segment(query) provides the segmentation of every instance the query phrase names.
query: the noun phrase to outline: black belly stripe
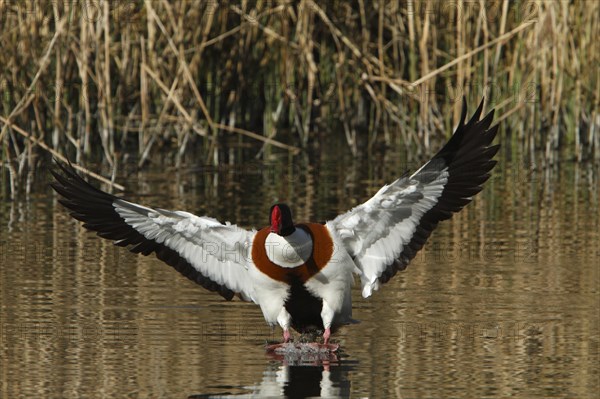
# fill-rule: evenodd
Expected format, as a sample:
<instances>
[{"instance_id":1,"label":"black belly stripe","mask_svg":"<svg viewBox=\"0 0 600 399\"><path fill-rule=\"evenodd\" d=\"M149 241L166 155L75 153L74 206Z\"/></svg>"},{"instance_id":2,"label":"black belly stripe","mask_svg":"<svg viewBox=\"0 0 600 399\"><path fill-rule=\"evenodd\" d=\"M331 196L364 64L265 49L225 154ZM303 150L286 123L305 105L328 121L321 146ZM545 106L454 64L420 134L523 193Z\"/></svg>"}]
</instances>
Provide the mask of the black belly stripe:
<instances>
[{"instance_id":1,"label":"black belly stripe","mask_svg":"<svg viewBox=\"0 0 600 399\"><path fill-rule=\"evenodd\" d=\"M291 327L302 333L318 330L323 330L324 326L321 317L323 303L322 299L310 293L304 285L311 277L320 272L329 262L333 254L333 241L325 225L309 223L296 225L297 228L303 229L310 235L313 242L313 252L308 260L303 264L293 268L282 267L270 261L266 253L265 246L266 238L271 231L268 227L260 230L255 236L252 249L252 259L258 270L275 280L283 282L289 285L289 294L284 305L291 318Z\"/></svg>"},{"instance_id":2,"label":"black belly stripe","mask_svg":"<svg viewBox=\"0 0 600 399\"><path fill-rule=\"evenodd\" d=\"M322 299L311 294L299 278L295 278L290 281L290 289L288 298L285 303L285 308L292 318L291 327L302 333L317 329L321 330L324 328L320 313L322 309Z\"/></svg>"}]
</instances>

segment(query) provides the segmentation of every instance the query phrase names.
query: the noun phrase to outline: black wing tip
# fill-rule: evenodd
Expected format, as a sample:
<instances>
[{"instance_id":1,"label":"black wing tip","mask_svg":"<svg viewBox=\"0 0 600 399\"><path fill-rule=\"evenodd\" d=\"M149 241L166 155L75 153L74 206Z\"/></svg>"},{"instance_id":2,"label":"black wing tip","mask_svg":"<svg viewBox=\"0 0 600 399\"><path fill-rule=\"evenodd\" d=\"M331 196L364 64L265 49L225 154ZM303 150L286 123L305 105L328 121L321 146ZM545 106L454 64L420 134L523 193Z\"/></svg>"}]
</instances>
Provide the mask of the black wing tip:
<instances>
[{"instance_id":1,"label":"black wing tip","mask_svg":"<svg viewBox=\"0 0 600 399\"><path fill-rule=\"evenodd\" d=\"M478 129L480 129L486 131L490 128L491 123L492 123L495 112L495 109L493 109L487 113L484 117L476 122L477 124Z\"/></svg>"},{"instance_id":2,"label":"black wing tip","mask_svg":"<svg viewBox=\"0 0 600 399\"><path fill-rule=\"evenodd\" d=\"M481 115L485 101L485 96L483 96L476 110L473 114L469 120L466 125L468 126L472 125L476 123L480 120ZM464 126L464 120L466 119L467 113L467 103L466 96L463 96L463 105L461 117L461 124L458 126Z\"/></svg>"},{"instance_id":3,"label":"black wing tip","mask_svg":"<svg viewBox=\"0 0 600 399\"><path fill-rule=\"evenodd\" d=\"M53 161L56 166L65 174L69 176L78 175L74 167L69 158L65 157L67 161L66 163L57 159L58 158L53 158ZM53 172L52 168L50 172Z\"/></svg>"},{"instance_id":4,"label":"black wing tip","mask_svg":"<svg viewBox=\"0 0 600 399\"><path fill-rule=\"evenodd\" d=\"M496 145L492 145L488 146L486 150L489 155L489 158L491 161L498 152L501 146L500 144L494 144Z\"/></svg>"},{"instance_id":5,"label":"black wing tip","mask_svg":"<svg viewBox=\"0 0 600 399\"><path fill-rule=\"evenodd\" d=\"M481 119L485 98L483 97L479 104L477 109L466 124L464 123L467 113L466 97L463 97L463 105L460 122L452 136L437 154L432 159L442 158L447 166L451 164L458 158L462 158L468 152L485 150L491 143L497 134L498 125L491 126L495 112L494 108Z\"/></svg>"},{"instance_id":6,"label":"black wing tip","mask_svg":"<svg viewBox=\"0 0 600 399\"><path fill-rule=\"evenodd\" d=\"M95 187L87 181L78 173L75 165L67 158L67 163L54 159L54 161L58 169L50 169L50 172L54 178L54 181L50 183L51 188L60 195L70 200L85 201L92 199L111 202L121 198Z\"/></svg>"},{"instance_id":7,"label":"black wing tip","mask_svg":"<svg viewBox=\"0 0 600 399\"><path fill-rule=\"evenodd\" d=\"M464 121L466 120L467 112L468 107L467 104L466 96L463 96L462 99L462 105L461 116L459 124L459 126L464 126Z\"/></svg>"},{"instance_id":8,"label":"black wing tip","mask_svg":"<svg viewBox=\"0 0 600 399\"><path fill-rule=\"evenodd\" d=\"M58 167L60 171L54 169L50 169L50 172L56 181L49 183L51 187L60 194L64 196L64 194L60 192L58 188L69 189L67 188L75 186L75 182L79 182L80 180L87 184L83 179L76 171L69 159L67 158L67 163L62 162L53 157L54 164Z\"/></svg>"},{"instance_id":9,"label":"black wing tip","mask_svg":"<svg viewBox=\"0 0 600 399\"><path fill-rule=\"evenodd\" d=\"M484 120L493 120L495 112L495 108L491 109L481 120L481 116L485 102L485 96L482 96L477 108L469 120L466 125L472 125L478 123L480 123ZM468 108L466 96L463 96L462 98L461 119L460 117L459 128L465 125L464 120L465 122L468 112Z\"/></svg>"}]
</instances>

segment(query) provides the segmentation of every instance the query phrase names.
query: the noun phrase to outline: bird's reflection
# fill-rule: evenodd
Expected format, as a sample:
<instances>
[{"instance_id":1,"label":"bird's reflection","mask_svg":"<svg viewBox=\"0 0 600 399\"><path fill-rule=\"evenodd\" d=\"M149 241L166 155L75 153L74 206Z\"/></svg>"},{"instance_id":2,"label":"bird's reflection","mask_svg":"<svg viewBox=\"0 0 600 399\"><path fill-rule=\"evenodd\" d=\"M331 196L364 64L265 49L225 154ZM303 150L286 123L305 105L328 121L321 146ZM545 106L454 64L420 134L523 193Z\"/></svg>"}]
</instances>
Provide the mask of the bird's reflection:
<instances>
[{"instance_id":1,"label":"bird's reflection","mask_svg":"<svg viewBox=\"0 0 600 399\"><path fill-rule=\"evenodd\" d=\"M212 398L217 397L221 398L234 397L280 397L295 398L316 397L339 398L350 397L350 384L349 373L356 365L352 362L338 359L336 355L332 353L327 356L313 357L312 358L272 354L268 355L272 360L268 362L261 381L254 386L244 387L244 393L235 394L227 393L196 395L190 396L189 399Z\"/></svg>"}]
</instances>

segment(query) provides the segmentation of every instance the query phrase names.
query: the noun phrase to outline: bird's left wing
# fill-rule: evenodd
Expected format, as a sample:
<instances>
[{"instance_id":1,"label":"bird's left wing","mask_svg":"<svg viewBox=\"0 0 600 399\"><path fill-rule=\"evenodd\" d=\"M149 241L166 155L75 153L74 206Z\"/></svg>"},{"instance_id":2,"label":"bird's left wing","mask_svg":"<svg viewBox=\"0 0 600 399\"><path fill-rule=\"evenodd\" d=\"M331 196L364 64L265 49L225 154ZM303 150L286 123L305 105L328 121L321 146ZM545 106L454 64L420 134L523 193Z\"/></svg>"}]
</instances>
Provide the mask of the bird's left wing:
<instances>
[{"instance_id":1,"label":"bird's left wing","mask_svg":"<svg viewBox=\"0 0 600 399\"><path fill-rule=\"evenodd\" d=\"M430 235L440 221L450 218L452 214L461 210L482 189L481 185L489 178L489 172L497 162L492 159L500 146L491 144L497 132L498 125L491 127L493 111L480 120L483 104L483 100L472 118L465 125L466 107L464 101L460 124L447 144L428 162L411 176L407 175L382 188L368 201L327 223L328 227L338 233L345 248L354 260L360 272L363 296L367 297L383 283L387 282L396 272L405 268L423 246Z\"/></svg>"},{"instance_id":2,"label":"bird's left wing","mask_svg":"<svg viewBox=\"0 0 600 399\"><path fill-rule=\"evenodd\" d=\"M190 213L152 208L130 202L95 188L80 177L71 166L63 165L57 162L62 172L52 171L55 180L51 185L63 198L58 201L71 211L71 216L83 222L84 227L97 233L101 237L112 240L119 246L129 247L131 252L147 255L154 253L159 258L193 281L210 290L215 291L230 301L237 292L244 300L254 300L254 290L248 270L251 262L248 253L255 231L248 231L231 224L222 224L215 219L207 217L199 217Z\"/></svg>"}]
</instances>

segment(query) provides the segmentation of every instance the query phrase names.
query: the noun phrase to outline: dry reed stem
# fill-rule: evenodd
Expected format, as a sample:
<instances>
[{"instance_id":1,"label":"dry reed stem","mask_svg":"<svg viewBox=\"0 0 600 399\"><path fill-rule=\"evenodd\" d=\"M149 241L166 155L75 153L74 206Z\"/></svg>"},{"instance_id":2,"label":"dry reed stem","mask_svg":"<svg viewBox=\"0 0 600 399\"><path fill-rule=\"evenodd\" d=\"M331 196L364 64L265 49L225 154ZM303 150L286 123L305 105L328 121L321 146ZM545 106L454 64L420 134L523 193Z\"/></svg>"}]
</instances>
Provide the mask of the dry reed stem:
<instances>
[{"instance_id":1,"label":"dry reed stem","mask_svg":"<svg viewBox=\"0 0 600 399\"><path fill-rule=\"evenodd\" d=\"M40 66L25 93L30 93L35 87L41 75L47 68L52 50L58 38L63 32L67 19L62 19L59 24L56 31L45 52L45 53L40 62ZM16 115L17 115L25 109L24 105L29 103L32 99L32 95L29 95L22 97L7 117L9 121ZM0 133L0 141L2 141L7 127L5 123L5 126Z\"/></svg>"},{"instance_id":2,"label":"dry reed stem","mask_svg":"<svg viewBox=\"0 0 600 399\"><path fill-rule=\"evenodd\" d=\"M179 101L176 97L171 95L171 90L164 84L160 78L157 73L152 70L146 65L142 63L141 68L152 78L162 91L166 94L168 99L173 102L173 103L184 117L188 123L191 123L195 132L201 136L207 136L207 132L195 126L194 121L192 117Z\"/></svg>"},{"instance_id":3,"label":"dry reed stem","mask_svg":"<svg viewBox=\"0 0 600 399\"><path fill-rule=\"evenodd\" d=\"M229 126L218 123L213 123L213 128L240 134L290 151L296 153L300 151L300 148L282 143L278 141L270 139L261 135L242 129ZM207 136L207 133L203 130L197 127L192 117L185 108L184 108L176 97L172 97L171 100L191 126L196 133L202 136ZM156 83L161 89L168 96L170 92L169 88L165 85L155 72L150 69L147 65L142 65L142 67L146 72Z\"/></svg>"},{"instance_id":4,"label":"dry reed stem","mask_svg":"<svg viewBox=\"0 0 600 399\"><path fill-rule=\"evenodd\" d=\"M308 0L307 2L309 7L313 8L335 36L350 49L354 56L363 62L367 68L373 68L373 63L377 64L381 75L383 66L379 64L378 59L370 55L368 56L363 55L356 45L345 35L335 25L327 15L322 8L317 5L314 1Z\"/></svg>"},{"instance_id":5,"label":"dry reed stem","mask_svg":"<svg viewBox=\"0 0 600 399\"><path fill-rule=\"evenodd\" d=\"M257 27L263 31L269 36L283 43L287 46L291 47L293 49L299 49L296 43L290 42L280 35L268 27L264 26L258 22L257 18L250 16L242 11L239 7L235 6L228 7L233 11L239 15L248 23L252 26Z\"/></svg>"},{"instance_id":6,"label":"dry reed stem","mask_svg":"<svg viewBox=\"0 0 600 399\"><path fill-rule=\"evenodd\" d=\"M292 145L288 145L253 132L247 130L218 123L215 123L214 127L219 129L233 133L237 133L263 142L289 151L293 154L300 153L301 149Z\"/></svg>"},{"instance_id":7,"label":"dry reed stem","mask_svg":"<svg viewBox=\"0 0 600 399\"><path fill-rule=\"evenodd\" d=\"M9 119L0 116L0 121L8 128L10 128L15 131L35 145L37 145L49 153L55 158L65 163L70 162L67 158L49 146L39 139L33 136L15 124L11 123ZM88 175L93 178L119 190L123 191L126 189L122 185L115 183L110 180L79 165L73 164L72 166L76 169Z\"/></svg>"},{"instance_id":8,"label":"dry reed stem","mask_svg":"<svg viewBox=\"0 0 600 399\"><path fill-rule=\"evenodd\" d=\"M195 96L198 103L211 129L214 127L214 122L196 85L190 71L186 60L182 57L155 11L152 7L150 0L146 0L146 6L151 12L157 24L167 39L169 45L181 64L186 79Z\"/></svg>"},{"instance_id":9,"label":"dry reed stem","mask_svg":"<svg viewBox=\"0 0 600 399\"><path fill-rule=\"evenodd\" d=\"M522 24L509 32L502 35L493 40L474 49L468 52L423 76L410 84L413 87L417 86L427 81L452 67L453 66L475 55L485 49L493 46L498 43L506 41L516 34L533 25L536 21L529 21Z\"/></svg>"}]
</instances>

